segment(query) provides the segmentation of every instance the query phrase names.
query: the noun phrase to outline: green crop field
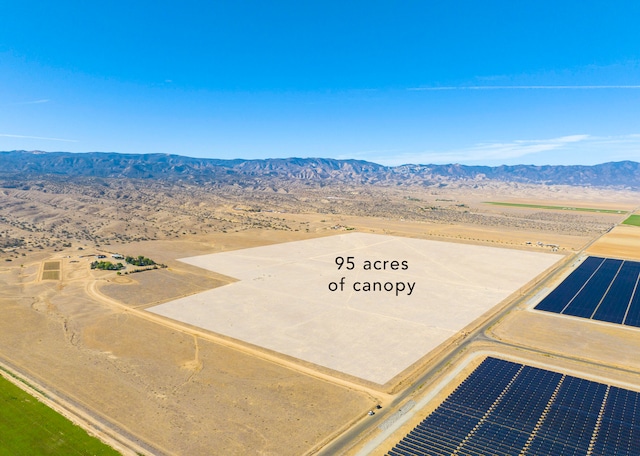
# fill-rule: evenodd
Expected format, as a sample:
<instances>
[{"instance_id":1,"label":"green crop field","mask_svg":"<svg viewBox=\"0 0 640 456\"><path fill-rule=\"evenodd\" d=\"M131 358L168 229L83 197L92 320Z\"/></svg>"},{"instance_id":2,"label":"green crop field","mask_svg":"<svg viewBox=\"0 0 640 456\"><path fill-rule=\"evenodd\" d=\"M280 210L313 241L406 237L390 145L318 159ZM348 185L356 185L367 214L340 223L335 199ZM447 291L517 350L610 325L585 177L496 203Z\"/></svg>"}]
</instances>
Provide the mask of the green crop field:
<instances>
[{"instance_id":1,"label":"green crop field","mask_svg":"<svg viewBox=\"0 0 640 456\"><path fill-rule=\"evenodd\" d=\"M119 453L96 438L92 437L84 430L5 379L0 375L0 456L34 455L71 456L76 455L117 456Z\"/></svg>"},{"instance_id":2,"label":"green crop field","mask_svg":"<svg viewBox=\"0 0 640 456\"><path fill-rule=\"evenodd\" d=\"M621 223L635 226L640 226L640 215L631 215Z\"/></svg>"},{"instance_id":3,"label":"green crop field","mask_svg":"<svg viewBox=\"0 0 640 456\"><path fill-rule=\"evenodd\" d=\"M623 210L608 209L590 208L576 207L564 206L542 205L530 204L510 203L504 202L485 202L488 204L503 206L528 208L541 209L561 210L570 211L593 212L605 213L612 214L622 214L628 211Z\"/></svg>"}]
</instances>

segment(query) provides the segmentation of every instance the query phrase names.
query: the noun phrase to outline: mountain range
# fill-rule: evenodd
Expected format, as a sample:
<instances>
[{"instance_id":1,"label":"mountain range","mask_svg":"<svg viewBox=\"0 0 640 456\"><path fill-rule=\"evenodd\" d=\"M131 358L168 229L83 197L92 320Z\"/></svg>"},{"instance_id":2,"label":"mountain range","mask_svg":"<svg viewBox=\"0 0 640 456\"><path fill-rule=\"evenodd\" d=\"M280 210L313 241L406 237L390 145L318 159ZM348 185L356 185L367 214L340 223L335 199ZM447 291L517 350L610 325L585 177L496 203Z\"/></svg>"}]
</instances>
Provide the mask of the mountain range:
<instances>
[{"instance_id":1,"label":"mountain range","mask_svg":"<svg viewBox=\"0 0 640 456\"><path fill-rule=\"evenodd\" d=\"M575 165L564 166L556 165L470 166L458 164L436 165L413 165L387 166L360 160L342 160L326 158L235 159L231 160L198 158L165 154L128 154L95 152L82 153L28 151L0 151L0 177L21 179L40 176L155 179L225 184L245 184L255 181L264 182L270 180L298 182L305 184L329 185L333 183L384 185L419 185L423 186L444 185L454 182L474 184L492 181L555 185L564 185L640 189L640 163L631 161L611 162L591 166Z\"/></svg>"}]
</instances>

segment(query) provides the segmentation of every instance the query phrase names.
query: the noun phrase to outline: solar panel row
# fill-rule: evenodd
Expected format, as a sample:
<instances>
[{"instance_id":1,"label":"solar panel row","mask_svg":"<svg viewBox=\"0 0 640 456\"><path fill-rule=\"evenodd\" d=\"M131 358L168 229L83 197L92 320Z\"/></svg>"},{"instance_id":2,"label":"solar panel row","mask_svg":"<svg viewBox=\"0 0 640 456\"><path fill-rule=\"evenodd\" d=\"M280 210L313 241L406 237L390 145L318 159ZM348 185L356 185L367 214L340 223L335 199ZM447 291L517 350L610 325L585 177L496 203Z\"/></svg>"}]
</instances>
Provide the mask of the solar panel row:
<instances>
[{"instance_id":1,"label":"solar panel row","mask_svg":"<svg viewBox=\"0 0 640 456\"><path fill-rule=\"evenodd\" d=\"M537 309L557 313L561 313L571 299L579 292L581 288L589 279L605 259L601 258L593 257L587 257L579 267L566 279L547 296L536 308Z\"/></svg>"},{"instance_id":2,"label":"solar panel row","mask_svg":"<svg viewBox=\"0 0 640 456\"><path fill-rule=\"evenodd\" d=\"M640 393L495 358L486 358L446 400L388 452L389 456L424 455L529 455L533 456L562 455L640 455Z\"/></svg>"},{"instance_id":3,"label":"solar panel row","mask_svg":"<svg viewBox=\"0 0 640 456\"><path fill-rule=\"evenodd\" d=\"M598 269L584 285L579 292L566 307L562 313L585 318L590 318L602 298L620 269L622 262L621 260L605 260Z\"/></svg>"},{"instance_id":4,"label":"solar panel row","mask_svg":"<svg viewBox=\"0 0 640 456\"><path fill-rule=\"evenodd\" d=\"M607 386L603 384L597 383L574 377L566 377L561 386L558 396L551 406L548 414L538 432L539 438L531 445L531 451L537 451L539 455L544 445L553 443L552 447L556 449L562 448L562 451L547 454L586 454L593 434Z\"/></svg>"},{"instance_id":5,"label":"solar panel row","mask_svg":"<svg viewBox=\"0 0 640 456\"><path fill-rule=\"evenodd\" d=\"M580 265L556 288L534 308L539 310L626 325L640 327L640 292L638 285L640 278L640 262L629 261L596 257L589 257Z\"/></svg>"},{"instance_id":6,"label":"solar panel row","mask_svg":"<svg viewBox=\"0 0 640 456\"><path fill-rule=\"evenodd\" d=\"M635 392L611 386L605 408L605 412L600 426L599 437L595 444L593 454L605 455L628 454L640 455L640 437L637 431L640 426L640 395ZM613 452L614 448L621 453Z\"/></svg>"}]
</instances>

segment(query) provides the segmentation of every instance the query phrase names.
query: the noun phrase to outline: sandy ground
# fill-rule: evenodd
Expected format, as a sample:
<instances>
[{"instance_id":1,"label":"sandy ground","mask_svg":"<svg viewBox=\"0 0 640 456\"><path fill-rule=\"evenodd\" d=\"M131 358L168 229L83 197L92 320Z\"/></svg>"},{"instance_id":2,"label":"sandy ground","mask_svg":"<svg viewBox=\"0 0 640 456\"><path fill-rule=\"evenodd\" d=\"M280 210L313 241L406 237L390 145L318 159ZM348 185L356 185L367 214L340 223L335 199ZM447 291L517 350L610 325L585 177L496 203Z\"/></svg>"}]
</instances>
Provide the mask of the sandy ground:
<instances>
[{"instance_id":1,"label":"sandy ground","mask_svg":"<svg viewBox=\"0 0 640 456\"><path fill-rule=\"evenodd\" d=\"M640 349L640 332L638 328L595 321L531 310L515 311L499 325L492 330L492 334L496 339L528 347L532 347L550 353L561 354L575 358L588 360L595 363L640 371L640 359L637 355Z\"/></svg>"},{"instance_id":2,"label":"sandy ground","mask_svg":"<svg viewBox=\"0 0 640 456\"><path fill-rule=\"evenodd\" d=\"M595 256L600 255L624 259L640 260L640 227L627 225L619 225L609 232L600 238L588 248L587 253Z\"/></svg>"}]
</instances>

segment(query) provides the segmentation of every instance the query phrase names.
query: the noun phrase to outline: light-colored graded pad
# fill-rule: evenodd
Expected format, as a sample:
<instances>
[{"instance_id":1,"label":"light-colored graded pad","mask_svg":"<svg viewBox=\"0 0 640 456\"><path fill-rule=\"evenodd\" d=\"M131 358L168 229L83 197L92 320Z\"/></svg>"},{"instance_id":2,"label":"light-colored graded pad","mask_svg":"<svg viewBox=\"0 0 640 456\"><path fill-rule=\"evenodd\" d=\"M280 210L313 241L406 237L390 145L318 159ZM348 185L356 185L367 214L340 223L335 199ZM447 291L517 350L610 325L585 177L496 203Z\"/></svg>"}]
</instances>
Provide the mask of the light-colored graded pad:
<instances>
[{"instance_id":1,"label":"light-colored graded pad","mask_svg":"<svg viewBox=\"0 0 640 456\"><path fill-rule=\"evenodd\" d=\"M561 255L360 233L350 233L336 236L187 258L181 261L239 279L235 283L153 307L149 311L379 384L385 383L559 260ZM352 286L355 282L416 283L413 292L407 296L408 289L396 296L394 292L354 292ZM363 271L364 260L394 260L408 262L408 270ZM335 262L336 256L353 257L356 269L339 271ZM345 291L329 291L329 282L340 282L343 276L345 280Z\"/></svg>"}]
</instances>

